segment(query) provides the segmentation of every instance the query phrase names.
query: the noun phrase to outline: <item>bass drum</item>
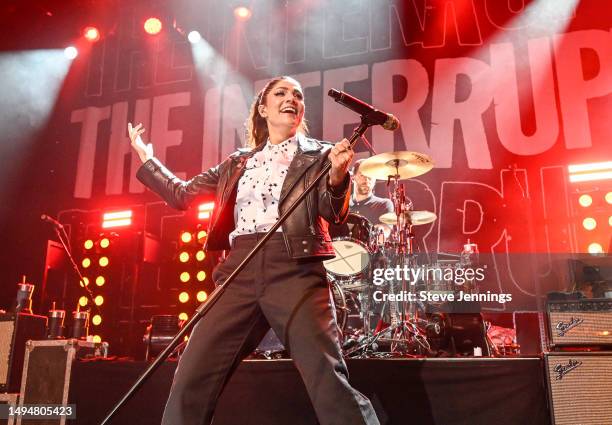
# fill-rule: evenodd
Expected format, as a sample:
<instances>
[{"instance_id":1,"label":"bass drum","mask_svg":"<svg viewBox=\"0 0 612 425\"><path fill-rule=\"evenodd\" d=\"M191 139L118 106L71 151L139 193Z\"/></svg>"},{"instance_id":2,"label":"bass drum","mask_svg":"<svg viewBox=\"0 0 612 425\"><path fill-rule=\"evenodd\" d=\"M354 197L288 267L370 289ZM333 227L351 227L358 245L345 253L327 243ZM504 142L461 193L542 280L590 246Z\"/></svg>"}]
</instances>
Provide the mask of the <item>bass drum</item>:
<instances>
[{"instance_id":1,"label":"bass drum","mask_svg":"<svg viewBox=\"0 0 612 425\"><path fill-rule=\"evenodd\" d=\"M340 225L330 225L329 230L332 238L332 242L336 255L334 259L327 260L323 262L325 268L332 279L345 287L356 281L360 281L360 278L367 269L370 261L370 239L372 232L372 224L364 217L354 213L349 213L346 222Z\"/></svg>"}]
</instances>

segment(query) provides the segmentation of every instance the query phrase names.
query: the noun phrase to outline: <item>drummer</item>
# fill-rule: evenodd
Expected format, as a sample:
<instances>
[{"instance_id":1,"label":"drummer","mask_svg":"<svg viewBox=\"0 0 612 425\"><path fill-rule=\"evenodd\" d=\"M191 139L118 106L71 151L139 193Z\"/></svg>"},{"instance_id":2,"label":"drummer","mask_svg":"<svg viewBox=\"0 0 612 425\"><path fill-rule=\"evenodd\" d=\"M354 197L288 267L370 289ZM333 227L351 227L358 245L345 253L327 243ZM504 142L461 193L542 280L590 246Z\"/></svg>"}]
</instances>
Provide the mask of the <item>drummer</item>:
<instances>
[{"instance_id":1,"label":"drummer","mask_svg":"<svg viewBox=\"0 0 612 425\"><path fill-rule=\"evenodd\" d=\"M353 193L350 202L350 212L358 214L364 217L373 224L380 223L379 217L386 213L394 211L393 203L390 199L374 196L373 189L377 181L360 173L359 168L364 159L355 162L352 169L353 181Z\"/></svg>"}]
</instances>

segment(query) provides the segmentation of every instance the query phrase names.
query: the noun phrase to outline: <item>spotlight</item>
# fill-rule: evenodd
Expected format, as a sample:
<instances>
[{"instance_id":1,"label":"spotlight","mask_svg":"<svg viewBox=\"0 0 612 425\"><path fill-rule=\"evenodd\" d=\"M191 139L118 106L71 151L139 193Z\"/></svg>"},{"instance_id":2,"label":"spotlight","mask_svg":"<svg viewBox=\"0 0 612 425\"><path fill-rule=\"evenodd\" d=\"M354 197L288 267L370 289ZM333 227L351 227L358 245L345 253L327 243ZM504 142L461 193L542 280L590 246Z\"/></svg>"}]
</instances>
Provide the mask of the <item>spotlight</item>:
<instances>
[{"instance_id":1,"label":"spotlight","mask_svg":"<svg viewBox=\"0 0 612 425\"><path fill-rule=\"evenodd\" d=\"M146 19L144 23L144 31L151 35L155 35L159 33L162 29L162 23L158 18L154 17L149 17L151 18Z\"/></svg>"},{"instance_id":2,"label":"spotlight","mask_svg":"<svg viewBox=\"0 0 612 425\"><path fill-rule=\"evenodd\" d=\"M105 284L105 280L104 276L101 275L96 278L95 282L97 286L103 286Z\"/></svg>"},{"instance_id":3,"label":"spotlight","mask_svg":"<svg viewBox=\"0 0 612 425\"><path fill-rule=\"evenodd\" d=\"M90 282L88 277L83 277L83 280L80 281L80 285L81 287L85 287L89 285Z\"/></svg>"},{"instance_id":4,"label":"spotlight","mask_svg":"<svg viewBox=\"0 0 612 425\"><path fill-rule=\"evenodd\" d=\"M100 267L104 267L108 266L109 262L109 261L108 257L104 256L99 258L99 265Z\"/></svg>"},{"instance_id":5,"label":"spotlight","mask_svg":"<svg viewBox=\"0 0 612 425\"><path fill-rule=\"evenodd\" d=\"M591 196L587 194L584 194L579 197L579 204L583 207L587 207L591 205L593 201Z\"/></svg>"},{"instance_id":6,"label":"spotlight","mask_svg":"<svg viewBox=\"0 0 612 425\"><path fill-rule=\"evenodd\" d=\"M181 282L186 283L190 280L191 277L189 273L187 272L183 272L180 274L180 278Z\"/></svg>"},{"instance_id":7,"label":"spotlight","mask_svg":"<svg viewBox=\"0 0 612 425\"><path fill-rule=\"evenodd\" d=\"M104 302L104 300L103 296L99 295L94 298L94 301L97 306L101 306Z\"/></svg>"},{"instance_id":8,"label":"spotlight","mask_svg":"<svg viewBox=\"0 0 612 425\"><path fill-rule=\"evenodd\" d=\"M87 268L90 267L91 263L91 260L88 258L84 258L81 263L83 268Z\"/></svg>"},{"instance_id":9,"label":"spotlight","mask_svg":"<svg viewBox=\"0 0 612 425\"><path fill-rule=\"evenodd\" d=\"M179 300L181 303L185 303L189 301L189 294L186 292L181 292L179 295Z\"/></svg>"},{"instance_id":10,"label":"spotlight","mask_svg":"<svg viewBox=\"0 0 612 425\"><path fill-rule=\"evenodd\" d=\"M588 247L588 253L593 254L602 254L603 252L603 248L601 244L597 243L591 243Z\"/></svg>"},{"instance_id":11,"label":"spotlight","mask_svg":"<svg viewBox=\"0 0 612 425\"><path fill-rule=\"evenodd\" d=\"M73 46L69 46L64 49L64 53L66 58L71 59L71 60L76 58L78 54L78 50Z\"/></svg>"},{"instance_id":12,"label":"spotlight","mask_svg":"<svg viewBox=\"0 0 612 425\"><path fill-rule=\"evenodd\" d=\"M101 316L99 315L94 315L92 319L92 321L93 325L97 326L101 324L102 320Z\"/></svg>"},{"instance_id":13,"label":"spotlight","mask_svg":"<svg viewBox=\"0 0 612 425\"><path fill-rule=\"evenodd\" d=\"M204 203L199 205L198 208L198 219L200 220L204 220L209 219L211 215L214 208L214 202L207 202L209 203Z\"/></svg>"},{"instance_id":14,"label":"spotlight","mask_svg":"<svg viewBox=\"0 0 612 425\"><path fill-rule=\"evenodd\" d=\"M608 192L607 194L606 192L605 199L608 204L612 204L612 192Z\"/></svg>"},{"instance_id":15,"label":"spotlight","mask_svg":"<svg viewBox=\"0 0 612 425\"><path fill-rule=\"evenodd\" d=\"M94 335L92 339L93 342L96 343L101 343L102 341L100 336L98 335Z\"/></svg>"},{"instance_id":16,"label":"spotlight","mask_svg":"<svg viewBox=\"0 0 612 425\"><path fill-rule=\"evenodd\" d=\"M92 248L94 245L94 244L93 240L89 239L84 242L84 248L88 250Z\"/></svg>"},{"instance_id":17,"label":"spotlight","mask_svg":"<svg viewBox=\"0 0 612 425\"><path fill-rule=\"evenodd\" d=\"M198 302L204 302L207 298L207 293L204 291L199 291L197 294L197 298Z\"/></svg>"},{"instance_id":18,"label":"spotlight","mask_svg":"<svg viewBox=\"0 0 612 425\"><path fill-rule=\"evenodd\" d=\"M238 20L245 21L249 19L251 17L252 13L250 9L248 7L244 6L239 6L234 9L234 15Z\"/></svg>"},{"instance_id":19,"label":"spotlight","mask_svg":"<svg viewBox=\"0 0 612 425\"><path fill-rule=\"evenodd\" d=\"M92 26L87 26L89 27L84 28L83 33L84 38L88 41L94 43L92 42L97 42L100 38L100 33L98 29L96 27Z\"/></svg>"},{"instance_id":20,"label":"spotlight","mask_svg":"<svg viewBox=\"0 0 612 425\"><path fill-rule=\"evenodd\" d=\"M184 321L188 320L188 316L187 313L183 312L182 311L179 315L179 320Z\"/></svg>"},{"instance_id":21,"label":"spotlight","mask_svg":"<svg viewBox=\"0 0 612 425\"><path fill-rule=\"evenodd\" d=\"M101 239L99 243L100 247L102 248L106 248L110 245L110 241L109 239L105 237L106 238Z\"/></svg>"},{"instance_id":22,"label":"spotlight","mask_svg":"<svg viewBox=\"0 0 612 425\"><path fill-rule=\"evenodd\" d=\"M79 299L79 304L82 308L83 307L87 306L88 302L88 298L84 296L81 296Z\"/></svg>"},{"instance_id":23,"label":"spotlight","mask_svg":"<svg viewBox=\"0 0 612 425\"><path fill-rule=\"evenodd\" d=\"M186 244L192 241L192 234L189 232L185 231L181 233L180 238L182 242Z\"/></svg>"},{"instance_id":24,"label":"spotlight","mask_svg":"<svg viewBox=\"0 0 612 425\"><path fill-rule=\"evenodd\" d=\"M179 254L179 261L183 263L188 262L190 257L189 253L185 251Z\"/></svg>"},{"instance_id":25,"label":"spotlight","mask_svg":"<svg viewBox=\"0 0 612 425\"><path fill-rule=\"evenodd\" d=\"M583 220L583 227L587 230L592 230L596 228L597 224L596 220L595 219L591 217L588 217Z\"/></svg>"},{"instance_id":26,"label":"spotlight","mask_svg":"<svg viewBox=\"0 0 612 425\"><path fill-rule=\"evenodd\" d=\"M203 261L205 258L205 252L202 250L201 250L197 252L195 256L197 261Z\"/></svg>"},{"instance_id":27,"label":"spotlight","mask_svg":"<svg viewBox=\"0 0 612 425\"><path fill-rule=\"evenodd\" d=\"M200 281L200 282L205 280L206 279L206 275L205 271L199 271L196 276L197 280Z\"/></svg>"},{"instance_id":28,"label":"spotlight","mask_svg":"<svg viewBox=\"0 0 612 425\"><path fill-rule=\"evenodd\" d=\"M194 30L194 31L189 32L188 36L187 37L190 43L194 44L198 43L201 39L201 36L199 32Z\"/></svg>"}]
</instances>

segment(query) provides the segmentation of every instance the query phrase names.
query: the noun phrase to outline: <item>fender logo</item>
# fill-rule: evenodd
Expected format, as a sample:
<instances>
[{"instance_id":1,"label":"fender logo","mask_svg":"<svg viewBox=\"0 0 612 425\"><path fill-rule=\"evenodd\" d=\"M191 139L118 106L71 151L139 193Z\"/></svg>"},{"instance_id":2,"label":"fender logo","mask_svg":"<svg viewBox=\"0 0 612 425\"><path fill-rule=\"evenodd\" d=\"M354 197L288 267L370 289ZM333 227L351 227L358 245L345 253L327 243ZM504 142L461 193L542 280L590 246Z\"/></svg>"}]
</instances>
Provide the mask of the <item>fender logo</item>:
<instances>
[{"instance_id":1,"label":"fender logo","mask_svg":"<svg viewBox=\"0 0 612 425\"><path fill-rule=\"evenodd\" d=\"M556 326L556 328L558 331L558 336L564 336L572 329L583 323L584 320L579 318L574 318L572 317L568 323L562 322L564 321L559 321Z\"/></svg>"},{"instance_id":2,"label":"fender logo","mask_svg":"<svg viewBox=\"0 0 612 425\"><path fill-rule=\"evenodd\" d=\"M570 359L567 365L562 365L560 364L555 366L554 371L557 375L555 380L560 380L566 375L573 370L582 365L582 361L581 361Z\"/></svg>"}]
</instances>

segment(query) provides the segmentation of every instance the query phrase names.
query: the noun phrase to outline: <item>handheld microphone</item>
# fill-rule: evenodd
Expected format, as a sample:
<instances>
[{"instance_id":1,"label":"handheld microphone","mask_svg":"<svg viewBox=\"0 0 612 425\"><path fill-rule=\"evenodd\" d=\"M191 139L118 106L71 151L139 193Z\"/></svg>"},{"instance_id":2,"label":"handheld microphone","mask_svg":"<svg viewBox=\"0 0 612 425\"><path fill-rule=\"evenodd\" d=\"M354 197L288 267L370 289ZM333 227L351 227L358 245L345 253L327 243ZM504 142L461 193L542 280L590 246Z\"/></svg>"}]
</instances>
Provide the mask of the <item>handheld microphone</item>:
<instances>
[{"instance_id":1,"label":"handheld microphone","mask_svg":"<svg viewBox=\"0 0 612 425\"><path fill-rule=\"evenodd\" d=\"M376 109L372 106L344 92L334 89L329 89L328 96L332 97L336 102L367 118L372 124L380 125L387 130L393 131L400 127L400 121L392 115Z\"/></svg>"},{"instance_id":2,"label":"handheld microphone","mask_svg":"<svg viewBox=\"0 0 612 425\"><path fill-rule=\"evenodd\" d=\"M63 228L63 225L53 218L45 214L42 214L40 218L41 218L41 220L48 222L61 229Z\"/></svg>"}]
</instances>

